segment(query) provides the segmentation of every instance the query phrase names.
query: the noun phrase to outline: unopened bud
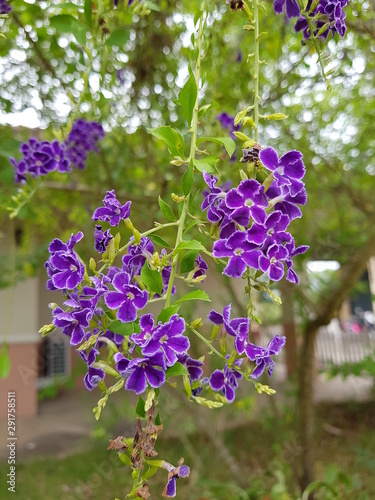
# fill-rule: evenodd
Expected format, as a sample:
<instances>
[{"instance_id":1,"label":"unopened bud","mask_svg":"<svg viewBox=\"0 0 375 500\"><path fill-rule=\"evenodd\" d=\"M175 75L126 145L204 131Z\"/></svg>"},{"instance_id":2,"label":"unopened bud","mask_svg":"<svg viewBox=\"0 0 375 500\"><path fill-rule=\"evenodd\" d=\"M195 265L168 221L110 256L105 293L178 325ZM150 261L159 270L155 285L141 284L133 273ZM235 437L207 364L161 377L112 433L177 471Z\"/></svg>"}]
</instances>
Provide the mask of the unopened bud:
<instances>
[{"instance_id":1,"label":"unopened bud","mask_svg":"<svg viewBox=\"0 0 375 500\"><path fill-rule=\"evenodd\" d=\"M248 178L247 174L246 174L241 168L239 172L241 180L247 180Z\"/></svg>"},{"instance_id":2,"label":"unopened bud","mask_svg":"<svg viewBox=\"0 0 375 500\"><path fill-rule=\"evenodd\" d=\"M267 115L260 117L262 118L269 121L274 121L283 120L289 117L286 115L282 113L275 113L273 114Z\"/></svg>"},{"instance_id":3,"label":"unopened bud","mask_svg":"<svg viewBox=\"0 0 375 500\"><path fill-rule=\"evenodd\" d=\"M202 318L198 318L196 319L192 322L190 326L195 329L201 328L203 325L203 323Z\"/></svg>"},{"instance_id":4,"label":"unopened bud","mask_svg":"<svg viewBox=\"0 0 375 500\"><path fill-rule=\"evenodd\" d=\"M255 127L255 125L254 121L252 117L245 117L243 120L243 125L246 126Z\"/></svg>"},{"instance_id":5,"label":"unopened bud","mask_svg":"<svg viewBox=\"0 0 375 500\"><path fill-rule=\"evenodd\" d=\"M121 239L121 235L120 233L116 233L115 237L114 238L114 245L116 249L118 249L120 245Z\"/></svg>"},{"instance_id":6,"label":"unopened bud","mask_svg":"<svg viewBox=\"0 0 375 500\"><path fill-rule=\"evenodd\" d=\"M249 137L245 134L241 132L233 131L235 132L233 132L236 137L241 140L245 142L246 141L251 140L250 137Z\"/></svg>"},{"instance_id":7,"label":"unopened bud","mask_svg":"<svg viewBox=\"0 0 375 500\"><path fill-rule=\"evenodd\" d=\"M39 329L39 334L40 334L44 337L46 336L54 330L55 330L55 326L52 324L47 324L49 325L45 325Z\"/></svg>"},{"instance_id":8,"label":"unopened bud","mask_svg":"<svg viewBox=\"0 0 375 500\"><path fill-rule=\"evenodd\" d=\"M96 270L96 261L92 258L90 258L89 263L89 267L91 271L95 272Z\"/></svg>"}]
</instances>

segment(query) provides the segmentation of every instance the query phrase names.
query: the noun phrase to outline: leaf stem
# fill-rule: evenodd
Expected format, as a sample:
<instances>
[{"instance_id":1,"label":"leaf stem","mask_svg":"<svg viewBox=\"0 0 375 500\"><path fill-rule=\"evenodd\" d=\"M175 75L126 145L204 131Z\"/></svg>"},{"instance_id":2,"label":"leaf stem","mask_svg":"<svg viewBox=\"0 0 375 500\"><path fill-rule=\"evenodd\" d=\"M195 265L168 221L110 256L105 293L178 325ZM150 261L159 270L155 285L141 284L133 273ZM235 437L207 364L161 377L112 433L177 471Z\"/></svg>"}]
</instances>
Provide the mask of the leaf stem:
<instances>
[{"instance_id":1,"label":"leaf stem","mask_svg":"<svg viewBox=\"0 0 375 500\"><path fill-rule=\"evenodd\" d=\"M220 353L217 349L213 347L211 343L201 334L195 329L190 326L189 325L190 330L201 340L209 347L210 351L211 351L216 354L216 355L222 359L226 360L225 356Z\"/></svg>"}]
</instances>

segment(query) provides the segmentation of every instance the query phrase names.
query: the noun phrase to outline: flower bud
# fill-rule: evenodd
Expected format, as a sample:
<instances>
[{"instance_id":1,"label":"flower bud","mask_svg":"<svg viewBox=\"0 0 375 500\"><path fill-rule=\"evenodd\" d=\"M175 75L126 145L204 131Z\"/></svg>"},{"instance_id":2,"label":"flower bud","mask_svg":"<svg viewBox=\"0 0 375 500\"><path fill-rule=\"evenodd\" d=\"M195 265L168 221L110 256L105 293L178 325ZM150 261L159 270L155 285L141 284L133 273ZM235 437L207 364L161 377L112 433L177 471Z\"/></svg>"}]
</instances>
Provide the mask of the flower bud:
<instances>
[{"instance_id":1,"label":"flower bud","mask_svg":"<svg viewBox=\"0 0 375 500\"><path fill-rule=\"evenodd\" d=\"M274 113L274 114L262 116L265 120L272 121L284 120L285 119L289 116L282 113Z\"/></svg>"},{"instance_id":2,"label":"flower bud","mask_svg":"<svg viewBox=\"0 0 375 500\"><path fill-rule=\"evenodd\" d=\"M190 325L192 328L197 329L202 327L203 325L203 323L202 318L198 318L194 320Z\"/></svg>"}]
</instances>

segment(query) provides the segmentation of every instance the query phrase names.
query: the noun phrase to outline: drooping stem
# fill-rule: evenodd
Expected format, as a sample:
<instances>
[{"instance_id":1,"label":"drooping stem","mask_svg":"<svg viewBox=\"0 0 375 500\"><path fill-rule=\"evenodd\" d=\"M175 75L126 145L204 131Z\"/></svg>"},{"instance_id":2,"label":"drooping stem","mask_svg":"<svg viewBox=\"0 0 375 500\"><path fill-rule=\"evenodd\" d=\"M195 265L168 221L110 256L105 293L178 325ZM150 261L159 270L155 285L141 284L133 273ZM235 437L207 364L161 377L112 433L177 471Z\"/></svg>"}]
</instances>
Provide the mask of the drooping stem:
<instances>
[{"instance_id":1,"label":"drooping stem","mask_svg":"<svg viewBox=\"0 0 375 500\"><path fill-rule=\"evenodd\" d=\"M199 26L197 44L198 52L195 73L195 78L197 90L198 90L196 100L193 111L192 126L192 134L188 164L190 169L190 162L194 160L197 148L196 143L198 123L198 116L199 90L201 67L202 46L203 32L203 8L199 22ZM190 192L185 198L180 218L178 222L178 229L176 238L175 249L176 249L183 239L183 235L186 219L188 213L190 197ZM177 253L173 258L171 272L168 286L166 294L166 298L165 307L169 307L171 298L174 281L176 273L179 255Z\"/></svg>"},{"instance_id":2,"label":"drooping stem","mask_svg":"<svg viewBox=\"0 0 375 500\"><path fill-rule=\"evenodd\" d=\"M259 11L258 0L253 0L254 32L255 41L254 56L254 80L255 84L254 93L254 138L257 143L258 141L259 113L259 102L260 98L259 93L259 66L260 68L259 51L260 40L259 29Z\"/></svg>"}]
</instances>

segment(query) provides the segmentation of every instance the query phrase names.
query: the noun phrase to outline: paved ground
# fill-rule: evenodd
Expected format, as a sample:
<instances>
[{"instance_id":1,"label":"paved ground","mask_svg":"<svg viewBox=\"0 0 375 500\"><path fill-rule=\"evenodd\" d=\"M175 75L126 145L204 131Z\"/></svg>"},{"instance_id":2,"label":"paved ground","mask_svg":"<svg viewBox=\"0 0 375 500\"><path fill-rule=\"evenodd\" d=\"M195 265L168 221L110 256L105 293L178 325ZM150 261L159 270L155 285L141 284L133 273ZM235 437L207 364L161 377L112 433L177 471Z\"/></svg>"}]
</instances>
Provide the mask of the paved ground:
<instances>
[{"instance_id":1,"label":"paved ground","mask_svg":"<svg viewBox=\"0 0 375 500\"><path fill-rule=\"evenodd\" d=\"M36 417L17 420L17 456L19 461L25 461L41 456L51 455L60 458L83 448L97 425L92 413L92 408L97 404L98 392L89 393L85 391L64 390L57 398L41 402L39 406L39 413ZM320 374L317 379L315 387L315 402L322 402L365 401L370 399L372 382L370 379L350 377L345 381L338 377L328 380L324 374ZM272 387L276 387L281 395L281 386L285 377L285 366L278 364L274 374ZM0 460L4 460L9 453L3 443L6 443L6 425L3 421L0 426L1 430L1 437ZM125 417L121 422L113 425L113 435L123 434L126 430L135 427L133 422L130 426Z\"/></svg>"}]
</instances>

